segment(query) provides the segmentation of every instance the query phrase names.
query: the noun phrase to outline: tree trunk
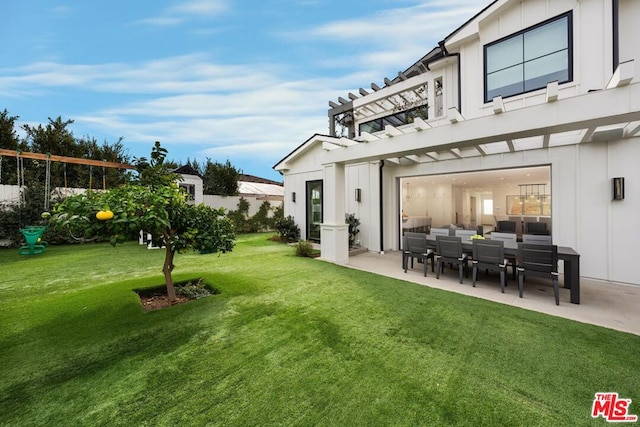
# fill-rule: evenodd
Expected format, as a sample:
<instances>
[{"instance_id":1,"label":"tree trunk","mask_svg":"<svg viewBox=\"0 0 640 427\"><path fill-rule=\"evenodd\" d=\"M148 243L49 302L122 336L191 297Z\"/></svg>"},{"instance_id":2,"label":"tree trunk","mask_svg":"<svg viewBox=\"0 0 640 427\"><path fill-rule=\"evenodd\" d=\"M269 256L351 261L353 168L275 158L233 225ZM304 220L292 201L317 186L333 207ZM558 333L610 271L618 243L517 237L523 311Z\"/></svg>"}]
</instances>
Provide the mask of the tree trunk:
<instances>
[{"instance_id":1,"label":"tree trunk","mask_svg":"<svg viewBox=\"0 0 640 427\"><path fill-rule=\"evenodd\" d=\"M165 240L165 259L163 269L165 280L168 298L172 302L176 301L176 296L174 284L172 278L172 270L174 269L173 258L174 260L175 251L171 249L171 247L166 238Z\"/></svg>"}]
</instances>

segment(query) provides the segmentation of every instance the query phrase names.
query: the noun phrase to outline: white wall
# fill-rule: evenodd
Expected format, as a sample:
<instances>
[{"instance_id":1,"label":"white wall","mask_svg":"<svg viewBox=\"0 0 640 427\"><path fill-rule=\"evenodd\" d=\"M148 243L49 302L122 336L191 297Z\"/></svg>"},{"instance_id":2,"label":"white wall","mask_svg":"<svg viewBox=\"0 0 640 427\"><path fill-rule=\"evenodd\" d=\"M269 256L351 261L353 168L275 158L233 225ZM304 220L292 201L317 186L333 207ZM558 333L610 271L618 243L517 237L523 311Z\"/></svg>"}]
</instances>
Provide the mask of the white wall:
<instances>
[{"instance_id":1,"label":"white wall","mask_svg":"<svg viewBox=\"0 0 640 427\"><path fill-rule=\"evenodd\" d=\"M182 175L182 181L180 181L180 184L193 185L194 187L194 204L196 205L200 204L204 202L203 195L203 180L199 176L191 175L187 175Z\"/></svg>"},{"instance_id":2,"label":"white wall","mask_svg":"<svg viewBox=\"0 0 640 427\"><path fill-rule=\"evenodd\" d=\"M0 205L4 205L17 203L19 201L20 193L19 187L16 185L0 185ZM58 187L52 189L52 197L67 197L72 195L85 193L87 189L79 188L70 188ZM103 191L98 189L93 191Z\"/></svg>"},{"instance_id":3,"label":"white wall","mask_svg":"<svg viewBox=\"0 0 640 427\"><path fill-rule=\"evenodd\" d=\"M479 21L477 33L463 40L464 44L453 43L448 47L450 52L461 54L462 112L467 119L484 115L493 114L491 103L484 104L483 47L490 43L568 11L573 11L573 68L574 74L572 82L560 85L560 98L586 93L591 90L604 89L612 73L612 31L611 0L578 1L574 0L525 0L510 2L489 16ZM640 46L634 41L639 39L637 19L640 13L640 2L633 0L620 0L621 61L640 57ZM505 99L505 109L511 110L545 102L545 89ZM457 77L446 79L445 93L456 91ZM448 67L449 72L455 72L457 65L453 64ZM636 67L636 76L640 75L640 67ZM447 95L448 100L457 99Z\"/></svg>"},{"instance_id":4,"label":"white wall","mask_svg":"<svg viewBox=\"0 0 640 427\"><path fill-rule=\"evenodd\" d=\"M19 202L20 192L18 185L6 185L2 184L0 187L0 204L10 204Z\"/></svg>"},{"instance_id":5,"label":"white wall","mask_svg":"<svg viewBox=\"0 0 640 427\"><path fill-rule=\"evenodd\" d=\"M203 203L206 205L216 209L223 208L227 211L234 210L234 211L238 209L238 204L241 197L244 197L249 203L249 210L248 215L251 216L255 215L258 211L260 207L264 202L263 197L244 196L231 196L209 195L203 195ZM268 200L272 210L277 206L281 206L283 202L279 200Z\"/></svg>"}]
</instances>

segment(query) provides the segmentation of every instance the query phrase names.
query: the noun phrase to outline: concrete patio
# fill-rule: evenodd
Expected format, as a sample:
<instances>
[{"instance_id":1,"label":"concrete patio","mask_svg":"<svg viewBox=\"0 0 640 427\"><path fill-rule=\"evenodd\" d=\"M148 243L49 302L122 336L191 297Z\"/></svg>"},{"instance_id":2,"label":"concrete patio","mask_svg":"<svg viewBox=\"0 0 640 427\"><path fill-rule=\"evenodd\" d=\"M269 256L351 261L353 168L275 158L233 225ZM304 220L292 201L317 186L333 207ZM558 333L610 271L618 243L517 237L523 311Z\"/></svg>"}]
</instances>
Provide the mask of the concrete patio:
<instances>
[{"instance_id":1,"label":"concrete patio","mask_svg":"<svg viewBox=\"0 0 640 427\"><path fill-rule=\"evenodd\" d=\"M436 274L431 272L430 263L427 276L423 278L422 265L416 263L413 270L409 268L406 275L402 268L402 254L398 251L382 253L368 252L350 256L348 267L366 271L435 288L510 305L547 314L630 333L640 335L640 286L615 283L581 277L581 304L571 304L569 300L569 289L563 288L563 276L560 277L560 305L556 307L553 296L553 290L550 281L539 281L535 278L528 278L525 284L523 298L519 298L517 281L509 280L504 295L500 291L499 279L496 273L490 273L487 277L484 272L479 273L476 288L472 287L471 273L463 284L459 284L457 270L447 269L440 279L436 279Z\"/></svg>"}]
</instances>

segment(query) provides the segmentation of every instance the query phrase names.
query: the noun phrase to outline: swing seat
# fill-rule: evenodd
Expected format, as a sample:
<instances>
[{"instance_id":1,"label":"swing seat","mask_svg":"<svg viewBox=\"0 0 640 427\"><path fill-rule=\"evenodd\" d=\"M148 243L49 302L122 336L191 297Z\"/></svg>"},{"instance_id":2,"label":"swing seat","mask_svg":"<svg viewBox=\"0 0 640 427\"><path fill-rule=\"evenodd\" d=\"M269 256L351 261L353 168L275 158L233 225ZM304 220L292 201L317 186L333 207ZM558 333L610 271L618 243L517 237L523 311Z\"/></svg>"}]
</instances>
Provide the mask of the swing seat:
<instances>
[{"instance_id":1,"label":"swing seat","mask_svg":"<svg viewBox=\"0 0 640 427\"><path fill-rule=\"evenodd\" d=\"M19 255L31 255L40 254L44 252L47 245L47 242L42 241L38 242L38 238L40 240L47 227L41 226L29 226L20 230L24 237L26 241L26 245L21 246L19 250Z\"/></svg>"}]
</instances>

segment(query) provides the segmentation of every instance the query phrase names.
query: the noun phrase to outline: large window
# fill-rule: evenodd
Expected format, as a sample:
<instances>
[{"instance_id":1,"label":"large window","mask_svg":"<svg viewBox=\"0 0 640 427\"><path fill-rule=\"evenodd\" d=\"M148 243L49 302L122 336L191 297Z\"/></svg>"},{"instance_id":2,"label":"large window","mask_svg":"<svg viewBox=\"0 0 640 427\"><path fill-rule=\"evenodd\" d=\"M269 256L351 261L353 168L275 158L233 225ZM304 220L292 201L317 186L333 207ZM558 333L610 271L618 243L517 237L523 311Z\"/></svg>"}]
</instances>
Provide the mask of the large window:
<instances>
[{"instance_id":1,"label":"large window","mask_svg":"<svg viewBox=\"0 0 640 427\"><path fill-rule=\"evenodd\" d=\"M555 81L564 83L572 80L572 16L570 12L485 46L485 103L497 96L507 97L543 88L550 82Z\"/></svg>"}]
</instances>

